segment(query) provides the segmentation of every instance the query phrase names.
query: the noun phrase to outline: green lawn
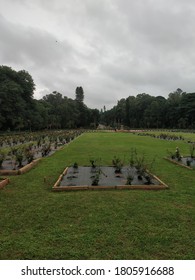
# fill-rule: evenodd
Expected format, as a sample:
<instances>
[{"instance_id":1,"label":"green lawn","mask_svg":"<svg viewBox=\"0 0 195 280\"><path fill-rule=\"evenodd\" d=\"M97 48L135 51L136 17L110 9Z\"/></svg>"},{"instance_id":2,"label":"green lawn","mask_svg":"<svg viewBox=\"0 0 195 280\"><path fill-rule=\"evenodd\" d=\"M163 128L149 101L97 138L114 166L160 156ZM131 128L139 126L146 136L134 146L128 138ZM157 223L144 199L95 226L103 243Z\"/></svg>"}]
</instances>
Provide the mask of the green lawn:
<instances>
[{"instance_id":1,"label":"green lawn","mask_svg":"<svg viewBox=\"0 0 195 280\"><path fill-rule=\"evenodd\" d=\"M174 151L177 145L183 154L189 154L188 144L183 141L169 141L156 139L148 136L138 136L134 134L122 133L85 133L64 148L48 158L43 159L32 171L20 176L10 177L11 183L4 189L0 191L0 259L195 259L195 240L194 236L195 228L195 170L188 170L170 163L162 158L167 155L167 149ZM76 161L80 165L88 165L90 158L101 158L102 165L111 165L112 158L116 155L128 161L131 148L136 148L139 153L144 152L150 161L155 157L155 164L151 171L161 178L171 189L160 191L131 191L127 190L60 192L59 194L50 190L60 174L66 166L71 165Z\"/></svg>"}]
</instances>

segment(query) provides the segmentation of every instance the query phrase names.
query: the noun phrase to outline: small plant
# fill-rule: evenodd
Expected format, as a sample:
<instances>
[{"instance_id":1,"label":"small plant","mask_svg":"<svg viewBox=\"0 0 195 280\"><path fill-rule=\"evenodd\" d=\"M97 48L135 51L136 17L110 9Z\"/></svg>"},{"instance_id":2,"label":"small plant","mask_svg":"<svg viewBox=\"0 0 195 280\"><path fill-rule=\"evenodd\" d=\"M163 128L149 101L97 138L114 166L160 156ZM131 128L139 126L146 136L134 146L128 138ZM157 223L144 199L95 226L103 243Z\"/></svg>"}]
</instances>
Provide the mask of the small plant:
<instances>
[{"instance_id":1,"label":"small plant","mask_svg":"<svg viewBox=\"0 0 195 280\"><path fill-rule=\"evenodd\" d=\"M44 157L48 155L50 153L51 149L51 144L50 143L46 143L44 144L43 144L41 152L42 152L42 157Z\"/></svg>"},{"instance_id":2,"label":"small plant","mask_svg":"<svg viewBox=\"0 0 195 280\"><path fill-rule=\"evenodd\" d=\"M27 160L28 163L31 163L34 159L34 152L31 150L26 150L25 152L25 156Z\"/></svg>"},{"instance_id":3,"label":"small plant","mask_svg":"<svg viewBox=\"0 0 195 280\"><path fill-rule=\"evenodd\" d=\"M115 173L121 173L122 171L123 163L121 159L116 157L115 155L112 161L113 164L115 168Z\"/></svg>"},{"instance_id":4,"label":"small plant","mask_svg":"<svg viewBox=\"0 0 195 280\"><path fill-rule=\"evenodd\" d=\"M76 161L73 165L74 170L75 169L78 169L78 163Z\"/></svg>"},{"instance_id":5,"label":"small plant","mask_svg":"<svg viewBox=\"0 0 195 280\"><path fill-rule=\"evenodd\" d=\"M138 180L142 180L146 170L146 166L145 157L143 153L141 156L138 156L136 153L136 159L135 168L137 169L138 179Z\"/></svg>"},{"instance_id":6,"label":"small plant","mask_svg":"<svg viewBox=\"0 0 195 280\"><path fill-rule=\"evenodd\" d=\"M151 185L152 183L152 177L148 174L147 174L144 176L146 180L145 185Z\"/></svg>"},{"instance_id":7,"label":"small plant","mask_svg":"<svg viewBox=\"0 0 195 280\"><path fill-rule=\"evenodd\" d=\"M134 177L129 173L127 177L126 185L131 185L132 181L133 181Z\"/></svg>"},{"instance_id":8,"label":"small plant","mask_svg":"<svg viewBox=\"0 0 195 280\"><path fill-rule=\"evenodd\" d=\"M90 159L91 166L92 168L96 168L96 161L98 161L94 159Z\"/></svg>"},{"instance_id":9,"label":"small plant","mask_svg":"<svg viewBox=\"0 0 195 280\"><path fill-rule=\"evenodd\" d=\"M32 142L27 148L26 146L25 152L25 156L26 158L28 163L31 163L34 159L34 155L35 153L32 148L33 146Z\"/></svg>"},{"instance_id":10,"label":"small plant","mask_svg":"<svg viewBox=\"0 0 195 280\"><path fill-rule=\"evenodd\" d=\"M182 158L178 147L176 147L175 156L178 161L181 161L181 157Z\"/></svg>"},{"instance_id":11,"label":"small plant","mask_svg":"<svg viewBox=\"0 0 195 280\"><path fill-rule=\"evenodd\" d=\"M21 149L17 149L16 154L15 152L16 161L18 164L18 166L19 168L23 166L22 164L24 157L24 151Z\"/></svg>"},{"instance_id":12,"label":"small plant","mask_svg":"<svg viewBox=\"0 0 195 280\"><path fill-rule=\"evenodd\" d=\"M191 165L192 159L187 158L186 163L186 164L189 168Z\"/></svg>"},{"instance_id":13,"label":"small plant","mask_svg":"<svg viewBox=\"0 0 195 280\"><path fill-rule=\"evenodd\" d=\"M94 186L98 186L100 178L101 170L99 167L97 171L96 169L95 175L91 176L92 181L91 185Z\"/></svg>"},{"instance_id":14,"label":"small plant","mask_svg":"<svg viewBox=\"0 0 195 280\"><path fill-rule=\"evenodd\" d=\"M100 166L101 158L97 159L91 158L93 159L90 159L91 166L91 170L92 174L94 171L95 173L98 166L100 170Z\"/></svg>"}]
</instances>

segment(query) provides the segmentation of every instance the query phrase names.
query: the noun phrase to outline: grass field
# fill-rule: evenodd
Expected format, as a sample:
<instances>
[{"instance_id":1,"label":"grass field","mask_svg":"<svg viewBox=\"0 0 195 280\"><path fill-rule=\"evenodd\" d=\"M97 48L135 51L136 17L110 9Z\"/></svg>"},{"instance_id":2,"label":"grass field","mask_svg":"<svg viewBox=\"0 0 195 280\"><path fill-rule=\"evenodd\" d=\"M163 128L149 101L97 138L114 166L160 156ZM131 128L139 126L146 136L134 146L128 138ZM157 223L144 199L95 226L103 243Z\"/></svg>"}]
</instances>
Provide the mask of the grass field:
<instances>
[{"instance_id":1,"label":"grass field","mask_svg":"<svg viewBox=\"0 0 195 280\"><path fill-rule=\"evenodd\" d=\"M188 144L183 141L169 141L156 139L148 136L139 136L135 134L121 133L85 133L72 142L62 150L47 158L41 160L37 167L25 174L20 176L10 177L11 183L4 189L0 191L0 259L141 259L195 259L195 170L188 170L170 163L162 158L167 155L167 149L174 151L177 145L183 154L189 154ZM126 190L120 191L84 191L55 193L50 190L60 174L66 166L71 165L76 161L80 165L89 165L89 158L101 158L102 165L110 165L114 155L124 157L127 162L131 148L136 148L140 153L144 152L150 161L155 157L155 164L152 169L153 173L160 177L171 189L160 191L130 191Z\"/></svg>"}]
</instances>

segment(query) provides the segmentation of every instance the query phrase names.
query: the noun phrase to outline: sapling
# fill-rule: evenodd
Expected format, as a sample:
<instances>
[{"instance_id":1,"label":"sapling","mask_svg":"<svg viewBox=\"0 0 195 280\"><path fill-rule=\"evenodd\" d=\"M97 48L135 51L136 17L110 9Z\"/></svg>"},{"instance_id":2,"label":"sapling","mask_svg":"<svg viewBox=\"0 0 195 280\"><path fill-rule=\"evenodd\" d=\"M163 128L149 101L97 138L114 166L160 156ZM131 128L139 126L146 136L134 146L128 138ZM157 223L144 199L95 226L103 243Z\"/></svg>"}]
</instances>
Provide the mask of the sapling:
<instances>
[{"instance_id":1,"label":"sapling","mask_svg":"<svg viewBox=\"0 0 195 280\"><path fill-rule=\"evenodd\" d=\"M94 159L90 159L91 166L92 168L96 168L96 161L98 161Z\"/></svg>"},{"instance_id":2,"label":"sapling","mask_svg":"<svg viewBox=\"0 0 195 280\"><path fill-rule=\"evenodd\" d=\"M176 147L175 155L178 161L181 161L181 155L178 147Z\"/></svg>"},{"instance_id":3,"label":"sapling","mask_svg":"<svg viewBox=\"0 0 195 280\"><path fill-rule=\"evenodd\" d=\"M16 153L15 154L16 160L18 163L18 167L22 167L22 165L23 167L22 162L24 158L24 151L21 149L17 149Z\"/></svg>"},{"instance_id":4,"label":"sapling","mask_svg":"<svg viewBox=\"0 0 195 280\"><path fill-rule=\"evenodd\" d=\"M75 169L78 169L78 163L76 161L73 165L74 170Z\"/></svg>"},{"instance_id":5,"label":"sapling","mask_svg":"<svg viewBox=\"0 0 195 280\"><path fill-rule=\"evenodd\" d=\"M95 175L91 176L92 181L91 185L94 186L98 186L98 185L100 178L100 172L98 169L95 173Z\"/></svg>"},{"instance_id":6,"label":"sapling","mask_svg":"<svg viewBox=\"0 0 195 280\"><path fill-rule=\"evenodd\" d=\"M115 173L121 173L123 165L123 161L119 158L115 156L114 157L112 161L113 164L115 168Z\"/></svg>"},{"instance_id":7,"label":"sapling","mask_svg":"<svg viewBox=\"0 0 195 280\"><path fill-rule=\"evenodd\" d=\"M128 175L126 179L127 179L126 184L127 185L131 185L132 182L134 178L134 176L129 172L128 171Z\"/></svg>"},{"instance_id":8,"label":"sapling","mask_svg":"<svg viewBox=\"0 0 195 280\"><path fill-rule=\"evenodd\" d=\"M187 158L186 162L187 166L190 166L192 161L192 159Z\"/></svg>"},{"instance_id":9,"label":"sapling","mask_svg":"<svg viewBox=\"0 0 195 280\"><path fill-rule=\"evenodd\" d=\"M145 157L143 153L141 156L138 156L136 153L136 159L135 166L137 170L138 178L140 180L142 180L145 173L146 169Z\"/></svg>"},{"instance_id":10,"label":"sapling","mask_svg":"<svg viewBox=\"0 0 195 280\"><path fill-rule=\"evenodd\" d=\"M90 158L90 160L92 171L93 172L96 168L97 167L99 166L100 167L101 158L97 159L92 158L91 160Z\"/></svg>"},{"instance_id":11,"label":"sapling","mask_svg":"<svg viewBox=\"0 0 195 280\"><path fill-rule=\"evenodd\" d=\"M147 174L147 175L144 176L146 180L145 185L151 185L152 183L152 177L151 176Z\"/></svg>"}]
</instances>

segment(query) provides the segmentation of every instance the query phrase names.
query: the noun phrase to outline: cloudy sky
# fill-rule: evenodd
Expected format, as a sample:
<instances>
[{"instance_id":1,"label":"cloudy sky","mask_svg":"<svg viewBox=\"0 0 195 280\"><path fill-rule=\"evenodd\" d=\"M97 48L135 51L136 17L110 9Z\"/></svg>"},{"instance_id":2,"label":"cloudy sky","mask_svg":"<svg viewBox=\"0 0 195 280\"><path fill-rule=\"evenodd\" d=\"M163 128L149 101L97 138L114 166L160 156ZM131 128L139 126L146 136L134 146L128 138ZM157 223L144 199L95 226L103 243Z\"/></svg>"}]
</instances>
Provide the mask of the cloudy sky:
<instances>
[{"instance_id":1,"label":"cloudy sky","mask_svg":"<svg viewBox=\"0 0 195 280\"><path fill-rule=\"evenodd\" d=\"M23 69L29 72L33 78L36 85L34 97L38 99L47 94L57 91L71 98L75 98L75 90L77 86L82 86L85 94L85 103L91 108L110 108L116 104L119 99L144 92L156 96L161 95L167 97L169 93L179 88L188 92L195 92L195 0L190 0L0 0L0 65L7 65L18 71Z\"/></svg>"}]
</instances>

